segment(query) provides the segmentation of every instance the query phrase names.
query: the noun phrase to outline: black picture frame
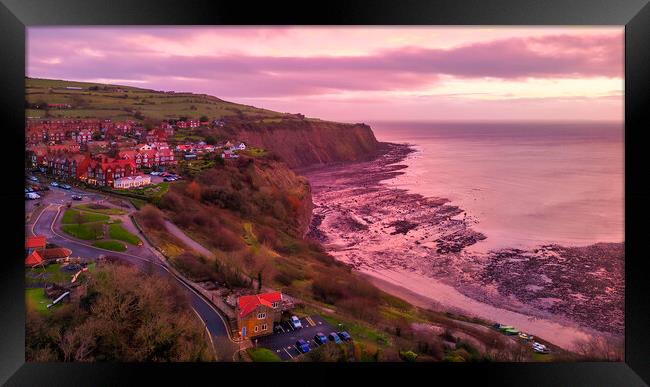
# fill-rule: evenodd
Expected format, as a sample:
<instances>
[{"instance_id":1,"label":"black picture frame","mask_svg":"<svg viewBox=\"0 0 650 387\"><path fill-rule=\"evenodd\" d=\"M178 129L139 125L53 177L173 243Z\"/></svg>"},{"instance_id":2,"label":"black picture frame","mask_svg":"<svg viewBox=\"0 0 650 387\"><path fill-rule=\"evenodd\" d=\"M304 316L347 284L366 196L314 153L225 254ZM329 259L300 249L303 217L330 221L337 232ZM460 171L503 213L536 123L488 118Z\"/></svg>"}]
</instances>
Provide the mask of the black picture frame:
<instances>
[{"instance_id":1,"label":"black picture frame","mask_svg":"<svg viewBox=\"0 0 650 387\"><path fill-rule=\"evenodd\" d=\"M5 225L2 235L6 249L0 272L0 382L10 385L129 385L146 381L148 385L159 381L195 384L197 378L205 378L211 384L253 382L257 373L273 373L278 377L277 384L311 383L314 379L358 377L366 380L394 378L396 382L418 383L416 377L426 383L443 375L459 382L473 382L490 385L623 385L627 386L644 385L650 382L650 335L646 332L650 325L650 287L645 277L643 244L647 238L642 222L649 215L648 206L649 191L644 186L645 170L643 132L650 128L650 13L649 0L588 0L540 1L536 0L354 1L329 1L316 4L265 2L255 3L215 0L185 2L170 0L107 1L97 0L0 0L0 64L2 84L1 100L3 148L3 186L0 192L0 200L6 204L2 212ZM336 367L320 364L285 364L264 366L257 364L133 364L25 363L25 316L22 251L24 215L23 205L25 27L39 25L321 25L603 25L625 25L625 243L626 247L625 356L624 363L427 364L355 364ZM262 383L273 380L259 374ZM342 367L346 371L344 377L339 371Z\"/></svg>"}]
</instances>

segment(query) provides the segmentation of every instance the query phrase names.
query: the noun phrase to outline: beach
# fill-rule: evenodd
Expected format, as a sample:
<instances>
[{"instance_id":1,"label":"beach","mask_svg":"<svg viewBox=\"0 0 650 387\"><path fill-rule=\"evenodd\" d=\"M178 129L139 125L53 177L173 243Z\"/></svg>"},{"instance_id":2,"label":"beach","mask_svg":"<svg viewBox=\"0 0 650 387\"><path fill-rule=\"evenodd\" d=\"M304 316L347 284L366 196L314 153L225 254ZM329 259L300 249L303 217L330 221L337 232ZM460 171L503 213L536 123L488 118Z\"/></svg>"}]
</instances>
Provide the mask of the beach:
<instances>
[{"instance_id":1,"label":"beach","mask_svg":"<svg viewBox=\"0 0 650 387\"><path fill-rule=\"evenodd\" d=\"M566 246L554 243L540 244L533 247L501 247L490 249L475 249L476 245L490 239L490 235L477 227L478 221L471 212L442 196L425 196L389 183L404 176L408 166L403 162L417 152L417 148L403 144L383 143L380 154L373 161L331 166L302 171L312 185L315 206L309 236L320 241L333 256L369 278L381 289L423 307L444 311L452 311L514 326L523 331L543 338L563 348L571 349L574 341L596 335L623 337L623 272L624 252L622 243L596 243L583 246Z\"/></svg>"}]
</instances>

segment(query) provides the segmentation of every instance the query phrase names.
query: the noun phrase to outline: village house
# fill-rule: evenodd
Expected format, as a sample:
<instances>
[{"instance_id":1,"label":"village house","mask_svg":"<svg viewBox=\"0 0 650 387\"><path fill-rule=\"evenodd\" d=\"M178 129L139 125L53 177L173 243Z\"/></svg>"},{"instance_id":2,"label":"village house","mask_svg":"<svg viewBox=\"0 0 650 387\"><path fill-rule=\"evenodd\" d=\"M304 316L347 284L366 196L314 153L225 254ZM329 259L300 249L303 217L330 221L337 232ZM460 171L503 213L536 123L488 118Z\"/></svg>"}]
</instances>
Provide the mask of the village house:
<instances>
[{"instance_id":1,"label":"village house","mask_svg":"<svg viewBox=\"0 0 650 387\"><path fill-rule=\"evenodd\" d=\"M174 128L169 122L165 121L163 121L160 126L167 136L170 137L174 135Z\"/></svg>"},{"instance_id":2,"label":"village house","mask_svg":"<svg viewBox=\"0 0 650 387\"><path fill-rule=\"evenodd\" d=\"M237 326L239 334L242 334L245 328L245 337L250 338L270 334L273 332L273 325L280 321L282 308L282 293L278 292L271 292L255 295L248 295L239 297L236 310L237 316Z\"/></svg>"},{"instance_id":3,"label":"village house","mask_svg":"<svg viewBox=\"0 0 650 387\"><path fill-rule=\"evenodd\" d=\"M84 173L87 166L90 161L89 155L60 153L58 154L46 156L47 160L47 169L49 173L61 179L80 179Z\"/></svg>"},{"instance_id":4,"label":"village house","mask_svg":"<svg viewBox=\"0 0 650 387\"><path fill-rule=\"evenodd\" d=\"M46 246L46 237L44 236L28 236L25 243L26 253L28 255L35 251L42 251Z\"/></svg>"},{"instance_id":5,"label":"village house","mask_svg":"<svg viewBox=\"0 0 650 387\"><path fill-rule=\"evenodd\" d=\"M140 175L119 178L114 181L114 188L119 189L128 189L140 187L145 186L151 184L151 177L147 175L139 174Z\"/></svg>"},{"instance_id":6,"label":"village house","mask_svg":"<svg viewBox=\"0 0 650 387\"><path fill-rule=\"evenodd\" d=\"M176 164L176 160L173 152L169 147L167 143L161 142L150 144L138 144L135 150L124 150L119 152L117 156L121 159L132 160L135 162L137 168L149 168Z\"/></svg>"},{"instance_id":7,"label":"village house","mask_svg":"<svg viewBox=\"0 0 650 387\"><path fill-rule=\"evenodd\" d=\"M114 181L117 179L124 177L133 176L136 172L136 164L134 160L120 159L112 159L102 155L97 159L93 159L89 161L85 175L80 178L88 184L106 187L113 187Z\"/></svg>"},{"instance_id":8,"label":"village house","mask_svg":"<svg viewBox=\"0 0 650 387\"><path fill-rule=\"evenodd\" d=\"M25 259L25 266L28 267L33 268L44 263L44 261L40 254L39 255L38 251L34 251L28 255Z\"/></svg>"},{"instance_id":9,"label":"village house","mask_svg":"<svg viewBox=\"0 0 650 387\"><path fill-rule=\"evenodd\" d=\"M221 157L221 158L226 159L234 159L239 158L239 155L235 153L230 149L226 149L222 152Z\"/></svg>"}]
</instances>

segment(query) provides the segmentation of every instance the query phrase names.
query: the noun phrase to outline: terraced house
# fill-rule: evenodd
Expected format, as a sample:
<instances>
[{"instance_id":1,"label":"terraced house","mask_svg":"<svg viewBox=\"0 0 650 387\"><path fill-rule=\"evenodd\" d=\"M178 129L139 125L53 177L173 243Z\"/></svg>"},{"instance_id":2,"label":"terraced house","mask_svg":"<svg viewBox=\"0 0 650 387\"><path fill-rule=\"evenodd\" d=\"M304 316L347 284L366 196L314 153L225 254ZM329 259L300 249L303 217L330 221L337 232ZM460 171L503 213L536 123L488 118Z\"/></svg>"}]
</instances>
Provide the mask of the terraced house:
<instances>
[{"instance_id":1,"label":"terraced house","mask_svg":"<svg viewBox=\"0 0 650 387\"><path fill-rule=\"evenodd\" d=\"M122 159L113 159L103 156L99 159L94 159L90 161L85 174L86 175L81 177L82 180L89 184L105 187L113 187L115 180L124 177L134 176L137 172L135 161Z\"/></svg>"}]
</instances>

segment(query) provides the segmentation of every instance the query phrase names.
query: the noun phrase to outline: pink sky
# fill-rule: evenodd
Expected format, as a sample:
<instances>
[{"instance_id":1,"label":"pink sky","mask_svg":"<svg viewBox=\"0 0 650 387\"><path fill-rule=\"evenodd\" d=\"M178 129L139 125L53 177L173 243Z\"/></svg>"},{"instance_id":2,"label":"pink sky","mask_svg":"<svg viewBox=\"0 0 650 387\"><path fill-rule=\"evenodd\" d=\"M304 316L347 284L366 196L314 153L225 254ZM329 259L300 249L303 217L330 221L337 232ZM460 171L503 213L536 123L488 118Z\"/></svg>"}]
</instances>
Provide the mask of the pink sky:
<instances>
[{"instance_id":1,"label":"pink sky","mask_svg":"<svg viewBox=\"0 0 650 387\"><path fill-rule=\"evenodd\" d=\"M285 112L300 113L325 119L348 121L407 120L477 121L484 120L623 120L624 27L284 27L29 27L27 34L27 76L34 77L113 83L162 90L187 91L210 94L228 100Z\"/></svg>"}]
</instances>

